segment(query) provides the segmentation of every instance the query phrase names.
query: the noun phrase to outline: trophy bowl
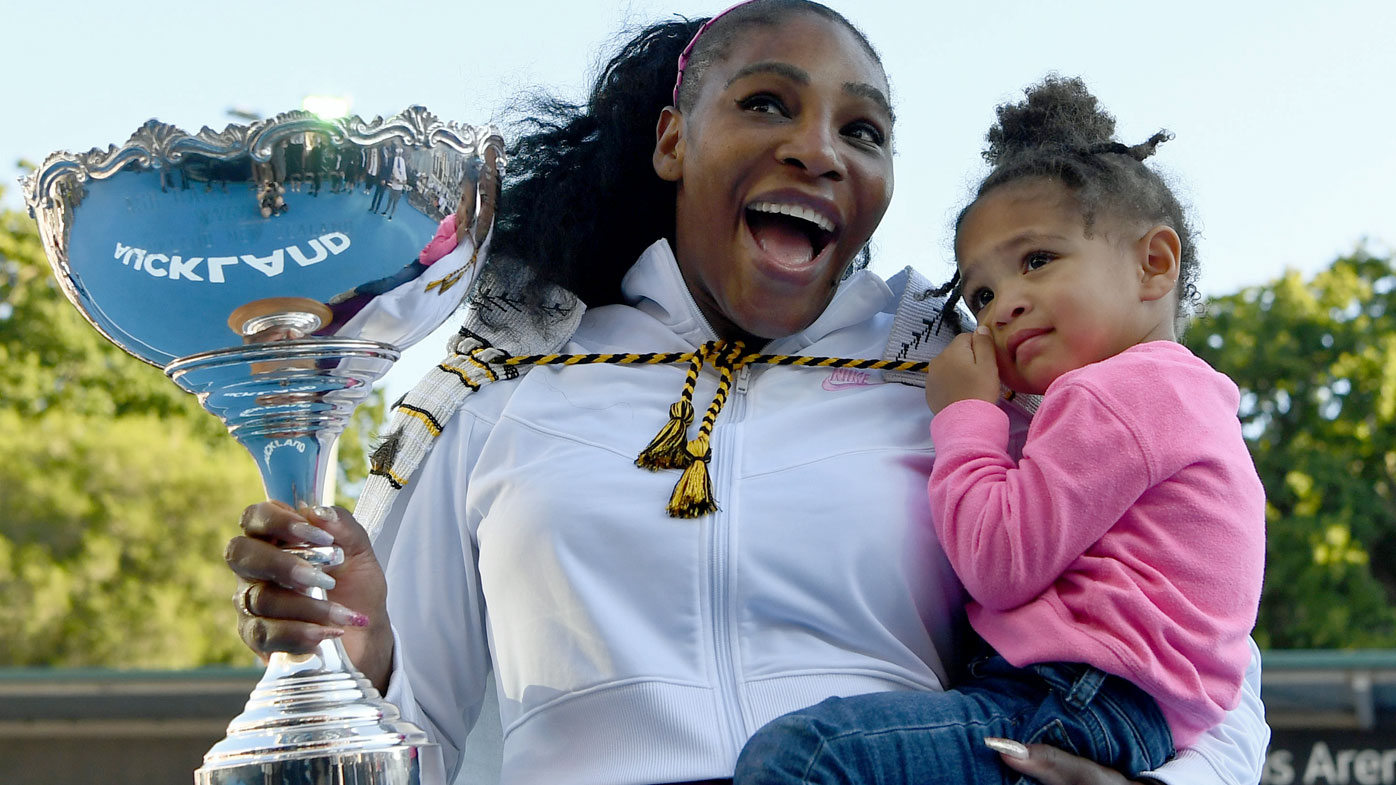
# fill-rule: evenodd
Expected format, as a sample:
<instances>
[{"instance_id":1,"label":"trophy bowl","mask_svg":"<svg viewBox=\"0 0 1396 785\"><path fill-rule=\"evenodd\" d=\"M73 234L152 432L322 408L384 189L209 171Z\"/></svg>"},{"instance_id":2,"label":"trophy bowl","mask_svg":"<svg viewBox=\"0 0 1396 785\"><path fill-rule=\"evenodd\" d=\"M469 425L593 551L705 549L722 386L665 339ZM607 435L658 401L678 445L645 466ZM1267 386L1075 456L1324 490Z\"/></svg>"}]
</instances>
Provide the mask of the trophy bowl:
<instances>
[{"instance_id":1,"label":"trophy bowl","mask_svg":"<svg viewBox=\"0 0 1396 785\"><path fill-rule=\"evenodd\" d=\"M81 154L54 153L22 185L56 278L67 297L97 330L128 353L158 367L220 418L255 459L269 497L295 507L320 504L332 447L352 413L406 347L438 328L460 305L488 242L503 155L499 133L442 121L420 106L388 118L327 120L299 110L217 133L206 127L194 135L151 119L123 145ZM351 666L339 641L330 639L309 655L274 654L246 706L194 775L198 785L349 784L416 785L438 750ZM446 215L457 215L458 248L431 264L418 257ZM304 547L287 549L320 566L337 564L337 547Z\"/></svg>"}]
</instances>

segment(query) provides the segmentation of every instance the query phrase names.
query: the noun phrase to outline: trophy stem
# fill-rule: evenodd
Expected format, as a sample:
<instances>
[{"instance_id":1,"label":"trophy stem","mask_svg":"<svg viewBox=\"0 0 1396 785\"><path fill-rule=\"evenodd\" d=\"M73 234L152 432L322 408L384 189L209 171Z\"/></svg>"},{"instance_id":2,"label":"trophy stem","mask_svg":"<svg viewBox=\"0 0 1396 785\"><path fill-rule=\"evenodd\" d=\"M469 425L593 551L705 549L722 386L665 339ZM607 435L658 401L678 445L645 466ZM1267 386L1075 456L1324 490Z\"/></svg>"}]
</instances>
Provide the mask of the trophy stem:
<instances>
[{"instance_id":1,"label":"trophy stem","mask_svg":"<svg viewBox=\"0 0 1396 785\"><path fill-rule=\"evenodd\" d=\"M195 777L197 785L413 785L420 783L422 758L440 753L419 728L402 720L397 708L383 700L372 684L353 668L339 640L328 640L306 655L274 654L242 713L230 723L226 737L210 749ZM330 466L331 447L356 407L397 358L397 350L382 343L352 339L304 339L243 346L181 358L166 367L166 373L183 388L196 394L205 408L222 419L256 461L269 497L295 507L317 504ZM331 547L286 549L322 567L338 563L339 550ZM325 592L316 588L309 596L324 600Z\"/></svg>"},{"instance_id":2,"label":"trophy stem","mask_svg":"<svg viewBox=\"0 0 1396 785\"><path fill-rule=\"evenodd\" d=\"M178 385L197 396L204 408L220 418L255 461L269 497L295 507L321 504L320 494L330 467L331 449L355 409L371 392L373 383L384 375L398 356L398 351L387 344L355 339L311 339L256 344L198 354L171 362L164 370Z\"/></svg>"}]
</instances>

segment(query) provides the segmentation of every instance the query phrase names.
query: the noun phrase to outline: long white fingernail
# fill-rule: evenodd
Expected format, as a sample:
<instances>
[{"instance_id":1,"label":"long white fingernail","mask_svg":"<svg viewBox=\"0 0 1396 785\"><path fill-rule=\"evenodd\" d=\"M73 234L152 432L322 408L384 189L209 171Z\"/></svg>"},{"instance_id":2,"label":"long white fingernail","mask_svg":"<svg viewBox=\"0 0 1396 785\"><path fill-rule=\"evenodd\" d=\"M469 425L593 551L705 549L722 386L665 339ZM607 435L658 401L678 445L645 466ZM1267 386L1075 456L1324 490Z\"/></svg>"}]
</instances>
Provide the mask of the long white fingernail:
<instances>
[{"instance_id":1,"label":"long white fingernail","mask_svg":"<svg viewBox=\"0 0 1396 785\"><path fill-rule=\"evenodd\" d=\"M1010 739L995 737L984 737L984 744L992 750L1012 758L1020 760L1029 760L1029 752L1027 747L1021 743Z\"/></svg>"},{"instance_id":2,"label":"long white fingernail","mask_svg":"<svg viewBox=\"0 0 1396 785\"><path fill-rule=\"evenodd\" d=\"M334 544L334 536L323 529L308 523L294 522L289 525L292 535L314 545L325 546Z\"/></svg>"},{"instance_id":3,"label":"long white fingernail","mask_svg":"<svg viewBox=\"0 0 1396 785\"><path fill-rule=\"evenodd\" d=\"M338 520L338 512L333 506L316 506L312 508L312 513L322 521L327 522L334 522Z\"/></svg>"},{"instance_id":4,"label":"long white fingernail","mask_svg":"<svg viewBox=\"0 0 1396 785\"><path fill-rule=\"evenodd\" d=\"M330 603L328 610L329 619L333 623L342 627L352 626L362 628L368 626L369 621L366 616L336 603Z\"/></svg>"},{"instance_id":5,"label":"long white fingernail","mask_svg":"<svg viewBox=\"0 0 1396 785\"><path fill-rule=\"evenodd\" d=\"M309 564L299 564L293 568L290 576L293 581L299 585L308 588L317 588L325 590L333 589L337 583L333 577Z\"/></svg>"}]
</instances>

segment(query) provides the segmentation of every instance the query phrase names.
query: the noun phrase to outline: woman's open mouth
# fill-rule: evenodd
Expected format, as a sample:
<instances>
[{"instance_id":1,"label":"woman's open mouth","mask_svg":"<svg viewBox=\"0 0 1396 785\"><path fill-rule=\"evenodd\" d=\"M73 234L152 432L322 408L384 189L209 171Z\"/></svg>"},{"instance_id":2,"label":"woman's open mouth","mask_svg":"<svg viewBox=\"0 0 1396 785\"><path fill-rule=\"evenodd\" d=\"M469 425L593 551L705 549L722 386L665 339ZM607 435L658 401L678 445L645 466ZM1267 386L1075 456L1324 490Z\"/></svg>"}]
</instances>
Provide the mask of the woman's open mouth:
<instances>
[{"instance_id":1,"label":"woman's open mouth","mask_svg":"<svg viewBox=\"0 0 1396 785\"><path fill-rule=\"evenodd\" d=\"M789 272L803 272L811 269L832 246L837 236L837 227L830 218L809 207L786 202L759 201L746 207L745 216L747 227L759 248L780 268Z\"/></svg>"}]
</instances>

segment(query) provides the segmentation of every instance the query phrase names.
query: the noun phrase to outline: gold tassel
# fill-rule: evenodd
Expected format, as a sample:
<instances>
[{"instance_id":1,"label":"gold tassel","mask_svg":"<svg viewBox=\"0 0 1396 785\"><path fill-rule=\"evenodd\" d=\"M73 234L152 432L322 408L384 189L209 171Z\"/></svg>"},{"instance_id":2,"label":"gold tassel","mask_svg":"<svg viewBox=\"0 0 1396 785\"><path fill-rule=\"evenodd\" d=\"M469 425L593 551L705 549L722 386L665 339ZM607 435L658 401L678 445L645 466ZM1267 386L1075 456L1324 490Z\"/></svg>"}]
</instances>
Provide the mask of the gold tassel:
<instances>
[{"instance_id":1,"label":"gold tassel","mask_svg":"<svg viewBox=\"0 0 1396 785\"><path fill-rule=\"evenodd\" d=\"M685 449L688 429L693 422L694 414L692 399L698 376L706 359L717 354L717 342L707 342L692 354L680 400L670 406L670 419L636 458L635 465L652 471L687 468L691 459Z\"/></svg>"},{"instance_id":2,"label":"gold tassel","mask_svg":"<svg viewBox=\"0 0 1396 785\"><path fill-rule=\"evenodd\" d=\"M705 345L704 352L719 371L719 382L713 400L706 411L695 438L686 444L687 463L666 507L669 516L677 518L697 518L718 511L718 506L714 497L708 465L711 461L710 435L729 392L735 368L741 367L740 359L745 345L735 341L729 348L719 342ZM684 399L691 398L692 391L690 387L685 390ZM725 356L724 349L730 351Z\"/></svg>"},{"instance_id":3,"label":"gold tassel","mask_svg":"<svg viewBox=\"0 0 1396 785\"><path fill-rule=\"evenodd\" d=\"M700 433L696 438L686 444L686 452L689 457L689 462L675 487L667 507L668 515L677 518L696 518L717 511L707 465L711 458L711 453L708 434Z\"/></svg>"},{"instance_id":4,"label":"gold tassel","mask_svg":"<svg viewBox=\"0 0 1396 785\"><path fill-rule=\"evenodd\" d=\"M686 468L690 463L690 456L685 446L688 429L693 420L694 410L690 400L684 398L670 406L670 419L660 430L650 443L635 460L635 466L653 471Z\"/></svg>"}]
</instances>

